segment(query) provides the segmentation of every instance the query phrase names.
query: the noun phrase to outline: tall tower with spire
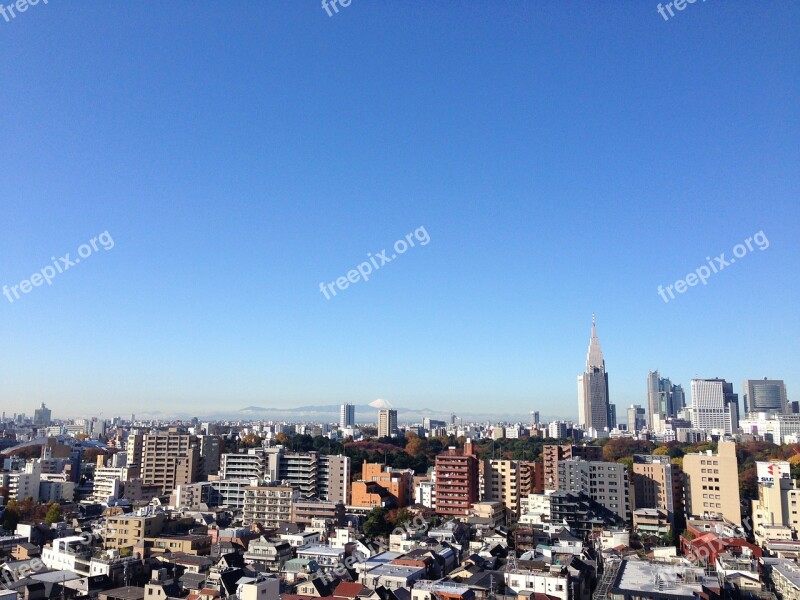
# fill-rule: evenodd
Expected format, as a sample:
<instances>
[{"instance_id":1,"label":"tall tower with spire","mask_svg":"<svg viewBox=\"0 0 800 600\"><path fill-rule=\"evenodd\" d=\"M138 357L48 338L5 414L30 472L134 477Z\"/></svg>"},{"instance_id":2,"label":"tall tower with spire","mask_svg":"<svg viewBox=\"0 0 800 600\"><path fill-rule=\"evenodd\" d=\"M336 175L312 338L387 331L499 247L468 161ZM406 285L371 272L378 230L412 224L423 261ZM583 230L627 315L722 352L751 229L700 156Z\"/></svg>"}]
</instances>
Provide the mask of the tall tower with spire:
<instances>
[{"instance_id":1,"label":"tall tower with spire","mask_svg":"<svg viewBox=\"0 0 800 600\"><path fill-rule=\"evenodd\" d=\"M609 427L611 421L608 388L608 377L605 367L605 362L596 330L596 321L593 313L590 339L584 374L578 375L578 410L579 414L578 423L585 431L593 428L600 431Z\"/></svg>"}]
</instances>

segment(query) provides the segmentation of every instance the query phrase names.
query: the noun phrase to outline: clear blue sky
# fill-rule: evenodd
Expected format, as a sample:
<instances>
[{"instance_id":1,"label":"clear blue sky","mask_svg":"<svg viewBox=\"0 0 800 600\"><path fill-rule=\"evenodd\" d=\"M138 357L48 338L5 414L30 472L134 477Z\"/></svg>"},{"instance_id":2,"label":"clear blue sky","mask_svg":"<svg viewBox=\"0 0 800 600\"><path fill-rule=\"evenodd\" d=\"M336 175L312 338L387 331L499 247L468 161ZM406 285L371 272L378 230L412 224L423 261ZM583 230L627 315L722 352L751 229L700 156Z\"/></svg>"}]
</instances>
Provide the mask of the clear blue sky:
<instances>
[{"instance_id":1,"label":"clear blue sky","mask_svg":"<svg viewBox=\"0 0 800 600\"><path fill-rule=\"evenodd\" d=\"M548 415L577 416L576 376L582 372L594 310L610 376L611 399L620 407L645 400L647 370L656 368L687 387L692 376L728 378L739 392L742 379L767 376L787 380L790 399L800 399L798 360L800 98L800 4L789 2L696 2L665 22L652 2L489 2L357 0L330 18L316 1L82 3L51 0L0 24L0 139L2 143L0 285L14 285L107 229L115 243L12 303L0 295L0 407L8 413L50 404L56 416L232 412L249 405L292 406L387 399L397 406L465 412L496 408L497 416L537 409ZM656 287L672 283L761 229L771 242L666 304ZM318 289L422 225L431 239L327 301Z\"/></svg>"}]
</instances>

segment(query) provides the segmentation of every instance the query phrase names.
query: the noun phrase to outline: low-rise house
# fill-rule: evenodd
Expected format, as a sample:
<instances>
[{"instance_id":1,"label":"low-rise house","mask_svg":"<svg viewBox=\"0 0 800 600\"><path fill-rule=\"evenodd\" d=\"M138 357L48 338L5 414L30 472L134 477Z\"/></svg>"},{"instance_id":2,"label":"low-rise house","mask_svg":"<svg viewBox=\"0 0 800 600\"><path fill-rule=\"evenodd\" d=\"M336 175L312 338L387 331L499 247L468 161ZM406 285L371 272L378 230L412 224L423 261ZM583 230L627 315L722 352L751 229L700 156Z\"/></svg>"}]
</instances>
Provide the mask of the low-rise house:
<instances>
[{"instance_id":1,"label":"low-rise house","mask_svg":"<svg viewBox=\"0 0 800 600\"><path fill-rule=\"evenodd\" d=\"M411 588L415 582L424 578L425 574L425 568L407 566L392 564L384 564L368 571L363 577L363 583L366 587L374 589L379 587L383 587L389 590L395 590L401 588Z\"/></svg>"},{"instance_id":2,"label":"low-rise house","mask_svg":"<svg viewBox=\"0 0 800 600\"><path fill-rule=\"evenodd\" d=\"M262 536L261 538L251 541L246 552L244 554L245 563L253 565L261 570L276 572L280 571L286 562L292 559L294 552L292 546L286 541L274 542Z\"/></svg>"},{"instance_id":3,"label":"low-rise house","mask_svg":"<svg viewBox=\"0 0 800 600\"><path fill-rule=\"evenodd\" d=\"M291 533L285 533L280 535L280 539L294 548L298 548L321 544L322 538L319 532L313 532L303 531L305 532Z\"/></svg>"},{"instance_id":4,"label":"low-rise house","mask_svg":"<svg viewBox=\"0 0 800 600\"><path fill-rule=\"evenodd\" d=\"M321 569L326 570L338 566L344 559L346 554L346 550L342 548L333 548L329 546L316 544L303 547L297 549L297 558L304 559L315 562Z\"/></svg>"},{"instance_id":5,"label":"low-rise house","mask_svg":"<svg viewBox=\"0 0 800 600\"><path fill-rule=\"evenodd\" d=\"M475 597L475 592L466 585L450 581L433 581L423 580L416 583L411 591L411 600L473 600Z\"/></svg>"}]
</instances>

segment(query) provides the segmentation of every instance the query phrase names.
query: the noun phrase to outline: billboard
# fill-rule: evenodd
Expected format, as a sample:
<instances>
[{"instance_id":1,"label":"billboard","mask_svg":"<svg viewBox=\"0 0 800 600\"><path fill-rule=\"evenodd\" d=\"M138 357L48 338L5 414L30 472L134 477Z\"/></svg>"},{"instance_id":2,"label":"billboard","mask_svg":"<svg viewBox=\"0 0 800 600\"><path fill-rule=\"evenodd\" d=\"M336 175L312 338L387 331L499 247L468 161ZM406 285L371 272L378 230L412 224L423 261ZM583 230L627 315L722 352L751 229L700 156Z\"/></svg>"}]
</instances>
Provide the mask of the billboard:
<instances>
[{"instance_id":1,"label":"billboard","mask_svg":"<svg viewBox=\"0 0 800 600\"><path fill-rule=\"evenodd\" d=\"M776 461L772 462L756 462L757 474L758 483L774 483L774 480L783 477L783 476L790 477L790 464L786 461Z\"/></svg>"}]
</instances>

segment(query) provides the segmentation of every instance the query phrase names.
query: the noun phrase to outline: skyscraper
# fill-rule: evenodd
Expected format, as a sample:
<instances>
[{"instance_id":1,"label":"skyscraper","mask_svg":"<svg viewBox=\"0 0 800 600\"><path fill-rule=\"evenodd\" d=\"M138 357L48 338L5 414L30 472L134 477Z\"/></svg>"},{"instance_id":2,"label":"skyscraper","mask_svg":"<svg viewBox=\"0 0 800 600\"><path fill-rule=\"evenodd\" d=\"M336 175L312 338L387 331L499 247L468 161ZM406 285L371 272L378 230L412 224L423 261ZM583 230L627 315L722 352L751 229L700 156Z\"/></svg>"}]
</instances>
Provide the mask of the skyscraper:
<instances>
[{"instance_id":1,"label":"skyscraper","mask_svg":"<svg viewBox=\"0 0 800 600\"><path fill-rule=\"evenodd\" d=\"M34 410L34 426L49 426L51 422L51 410L47 408L43 402L40 408Z\"/></svg>"},{"instance_id":2,"label":"skyscraper","mask_svg":"<svg viewBox=\"0 0 800 600\"><path fill-rule=\"evenodd\" d=\"M600 431L609 428L610 414L608 386L608 377L599 340L597 336L595 319L593 314L590 342L587 356L585 372L578 376L578 385L579 425L586 430L593 428Z\"/></svg>"},{"instance_id":3,"label":"skyscraper","mask_svg":"<svg viewBox=\"0 0 800 600\"><path fill-rule=\"evenodd\" d=\"M673 385L669 378L661 378L658 371L649 371L647 380L648 390L648 402L647 406L648 416L648 426L651 432L661 432L660 423L671 417L675 417L679 411L685 407L685 401L683 389L680 385Z\"/></svg>"},{"instance_id":4,"label":"skyscraper","mask_svg":"<svg viewBox=\"0 0 800 600\"><path fill-rule=\"evenodd\" d=\"M627 422L628 430L632 432L637 432L642 430L646 426L645 409L638 405L631 405L627 410Z\"/></svg>"},{"instance_id":5,"label":"skyscraper","mask_svg":"<svg viewBox=\"0 0 800 600\"><path fill-rule=\"evenodd\" d=\"M691 384L692 410L692 423L693 427L720 434L735 434L739 427L738 395L732 392L732 384L727 382L723 379L716 378L714 379L692 379Z\"/></svg>"},{"instance_id":6,"label":"skyscraper","mask_svg":"<svg viewBox=\"0 0 800 600\"><path fill-rule=\"evenodd\" d=\"M378 438L387 437L393 437L397 435L397 410L393 409L380 409L378 415Z\"/></svg>"},{"instance_id":7,"label":"skyscraper","mask_svg":"<svg viewBox=\"0 0 800 600\"><path fill-rule=\"evenodd\" d=\"M770 380L766 378L759 380L746 380L743 382L742 389L745 413L771 412L772 413L785 413L788 411L787 404L787 397L785 384L783 380Z\"/></svg>"},{"instance_id":8,"label":"skyscraper","mask_svg":"<svg viewBox=\"0 0 800 600\"><path fill-rule=\"evenodd\" d=\"M355 426L355 406L349 403L341 404L340 410L340 414L339 425L341 429L352 428Z\"/></svg>"}]
</instances>

